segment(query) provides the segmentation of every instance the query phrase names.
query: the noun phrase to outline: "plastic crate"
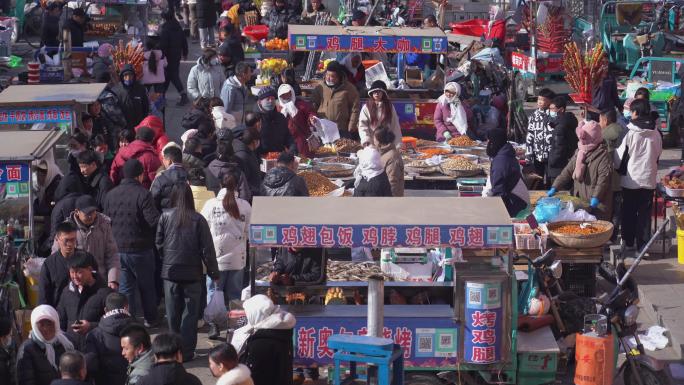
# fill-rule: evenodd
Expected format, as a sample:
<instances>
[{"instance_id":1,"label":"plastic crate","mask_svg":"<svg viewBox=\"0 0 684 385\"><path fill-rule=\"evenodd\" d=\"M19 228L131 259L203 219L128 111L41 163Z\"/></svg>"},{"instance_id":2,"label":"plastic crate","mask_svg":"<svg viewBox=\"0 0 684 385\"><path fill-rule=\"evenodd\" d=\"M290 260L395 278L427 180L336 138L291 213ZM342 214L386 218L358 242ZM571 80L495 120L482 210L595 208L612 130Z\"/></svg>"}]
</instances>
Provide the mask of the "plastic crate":
<instances>
[{"instance_id":1,"label":"plastic crate","mask_svg":"<svg viewBox=\"0 0 684 385\"><path fill-rule=\"evenodd\" d=\"M568 263L563 265L563 271L561 279L561 284L564 290L572 292L579 296L586 297L595 297L597 288L597 264L576 264Z\"/></svg>"},{"instance_id":2,"label":"plastic crate","mask_svg":"<svg viewBox=\"0 0 684 385\"><path fill-rule=\"evenodd\" d=\"M530 231L530 226L526 223L514 223L515 242L517 250L540 250L540 241L544 248L546 247L548 236L548 230L546 229L546 225L542 224L539 226L542 230L542 234L540 238L536 238L534 234L520 234L519 231Z\"/></svg>"}]
</instances>

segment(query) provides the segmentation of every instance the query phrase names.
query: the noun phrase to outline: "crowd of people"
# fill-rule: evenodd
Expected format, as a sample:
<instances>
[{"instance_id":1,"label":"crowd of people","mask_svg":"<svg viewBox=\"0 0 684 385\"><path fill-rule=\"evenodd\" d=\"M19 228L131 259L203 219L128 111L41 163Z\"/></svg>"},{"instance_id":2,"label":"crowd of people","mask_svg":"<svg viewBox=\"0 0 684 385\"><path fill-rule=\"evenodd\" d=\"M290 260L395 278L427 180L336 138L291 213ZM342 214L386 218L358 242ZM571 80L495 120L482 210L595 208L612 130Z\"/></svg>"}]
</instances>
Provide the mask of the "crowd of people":
<instances>
[{"instance_id":1,"label":"crowd of people","mask_svg":"<svg viewBox=\"0 0 684 385\"><path fill-rule=\"evenodd\" d=\"M375 80L367 90L361 55L352 53L341 61L331 61L308 99L303 98L292 67L277 78L275 86L262 87L256 96L251 91L256 69L244 59L241 32L232 19L219 18L214 0L170 2L158 35L146 40L142 77L138 80L134 67L113 68L111 45L101 44L94 59L93 78L107 84L97 101L90 105L69 140L68 168L62 173L50 154L35 163L35 214L48 218L36 252L45 258L39 276L39 303L31 315L32 333L19 347L13 345L9 321L0 317L0 378L13 378L12 385L74 385L90 383L97 385L200 383L181 366L196 358L198 328L205 308L217 291L223 293L225 304L242 299L252 198L256 196L309 196L309 189L298 171L296 156L313 157L312 130L323 118L335 124L341 137L359 140L358 165L350 184L356 197L400 197L404 195L404 162L401 155L402 131L387 83ZM530 115L526 143L528 164L551 196L567 187L588 203L597 218L615 221L626 248L642 247L647 242L658 161L663 146L656 115L648 101L648 90L642 89L622 106L604 94L603 105L587 108L579 120L569 111L567 99L543 88L539 93L536 110ZM435 140L441 142L460 136L487 141L487 154L492 160L487 195L501 197L512 217L530 204L525 178L505 129L506 96L485 89L476 97L467 94L459 82L447 82L434 112ZM220 384L288 384L292 378L292 330L296 320L265 296L257 295L245 300L246 325L236 331L230 343L217 345L209 354L209 368ZM269 278L272 284L318 283L325 275L321 249L273 250L274 269ZM269 26L269 37L286 38L288 23L315 23L319 14L327 12L320 0L312 0L304 10L299 2L277 0L260 20ZM41 44L50 48L60 44L54 38L62 7L55 1L47 7ZM165 121L166 92L172 83L180 95L178 106L190 104L180 123ZM180 61L188 58L189 48L183 23L203 50L184 83L180 76ZM82 45L87 15L77 8L65 24L71 31L72 46ZM375 25L362 10L353 11L350 25ZM259 166L268 153L278 153L276 166L264 173ZM178 144L165 134L169 125L181 126L183 133ZM167 331L151 339L149 329L162 325L164 313ZM219 324L209 324L209 338L220 338ZM502 27L501 15L497 8L490 26ZM242 12L257 9L250 1L240 1ZM422 22L427 27L437 26L431 15Z\"/></svg>"}]
</instances>

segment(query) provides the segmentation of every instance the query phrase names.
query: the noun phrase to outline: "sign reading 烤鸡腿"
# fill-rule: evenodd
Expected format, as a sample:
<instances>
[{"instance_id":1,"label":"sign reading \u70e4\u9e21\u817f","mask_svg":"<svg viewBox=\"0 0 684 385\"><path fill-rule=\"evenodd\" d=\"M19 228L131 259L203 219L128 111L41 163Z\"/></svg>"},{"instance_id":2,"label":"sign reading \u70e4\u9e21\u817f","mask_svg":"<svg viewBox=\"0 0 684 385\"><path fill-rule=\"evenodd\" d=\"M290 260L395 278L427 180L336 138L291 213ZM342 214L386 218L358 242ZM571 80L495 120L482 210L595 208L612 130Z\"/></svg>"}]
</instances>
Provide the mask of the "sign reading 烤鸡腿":
<instances>
[{"instance_id":1,"label":"sign reading \u70e4\u9e21\u817f","mask_svg":"<svg viewBox=\"0 0 684 385\"><path fill-rule=\"evenodd\" d=\"M416 53L439 54L446 53L448 43L446 37L424 37L402 36L358 36L342 35L338 36L332 35L290 35L291 49L298 51L312 51L353 52L377 52L400 53Z\"/></svg>"},{"instance_id":2,"label":"sign reading \u70e4\u9e21\u817f","mask_svg":"<svg viewBox=\"0 0 684 385\"><path fill-rule=\"evenodd\" d=\"M46 123L70 123L72 120L72 110L68 107L30 107L28 108L0 108L0 124L23 124Z\"/></svg>"},{"instance_id":3,"label":"sign reading \u70e4\u9e21\u817f","mask_svg":"<svg viewBox=\"0 0 684 385\"><path fill-rule=\"evenodd\" d=\"M507 247L511 245L512 241L513 230L511 226L487 226L459 225L443 226L419 225L356 225L352 226L338 225L255 225L250 228L250 243L254 245L268 246L319 247L426 247L450 246L464 248Z\"/></svg>"}]
</instances>

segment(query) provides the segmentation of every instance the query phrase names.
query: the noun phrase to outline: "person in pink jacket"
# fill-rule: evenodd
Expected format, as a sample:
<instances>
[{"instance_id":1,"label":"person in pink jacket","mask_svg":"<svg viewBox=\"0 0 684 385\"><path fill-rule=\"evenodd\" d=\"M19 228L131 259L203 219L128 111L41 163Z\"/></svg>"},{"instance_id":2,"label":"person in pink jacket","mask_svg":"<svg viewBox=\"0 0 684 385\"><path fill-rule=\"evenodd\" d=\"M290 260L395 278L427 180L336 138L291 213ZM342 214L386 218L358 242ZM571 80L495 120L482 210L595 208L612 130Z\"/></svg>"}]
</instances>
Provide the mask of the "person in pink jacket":
<instances>
[{"instance_id":1,"label":"person in pink jacket","mask_svg":"<svg viewBox=\"0 0 684 385\"><path fill-rule=\"evenodd\" d=\"M163 53L157 46L157 42L152 39L148 39L146 46L146 51L144 52L143 75L141 81L142 84L147 88L148 92L152 89L158 93L164 93L163 87L165 80L165 69L167 65L167 61Z\"/></svg>"},{"instance_id":2,"label":"person in pink jacket","mask_svg":"<svg viewBox=\"0 0 684 385\"><path fill-rule=\"evenodd\" d=\"M468 115L464 103L459 99L461 91L460 85L454 82L450 82L445 85L444 94L438 98L434 115L434 119L436 130L436 140L440 142L449 140L451 138L466 134L468 129Z\"/></svg>"}]
</instances>

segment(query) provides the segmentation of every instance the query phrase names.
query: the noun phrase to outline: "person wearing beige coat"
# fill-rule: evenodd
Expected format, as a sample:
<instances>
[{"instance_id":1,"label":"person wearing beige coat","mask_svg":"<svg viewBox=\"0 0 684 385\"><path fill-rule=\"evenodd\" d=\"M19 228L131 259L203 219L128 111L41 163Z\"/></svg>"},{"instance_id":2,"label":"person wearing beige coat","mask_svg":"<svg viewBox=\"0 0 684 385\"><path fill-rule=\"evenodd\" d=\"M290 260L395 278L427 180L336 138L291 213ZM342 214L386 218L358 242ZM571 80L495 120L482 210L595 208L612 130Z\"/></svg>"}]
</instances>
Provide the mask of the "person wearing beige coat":
<instances>
[{"instance_id":1,"label":"person wearing beige coat","mask_svg":"<svg viewBox=\"0 0 684 385\"><path fill-rule=\"evenodd\" d=\"M349 138L357 136L360 107L360 98L358 92L354 86L346 80L342 66L336 62L331 62L326 69L325 80L320 84L314 88L312 95L312 103L318 116L336 123L340 132L340 136Z\"/></svg>"},{"instance_id":2,"label":"person wearing beige coat","mask_svg":"<svg viewBox=\"0 0 684 385\"><path fill-rule=\"evenodd\" d=\"M382 128L374 131L374 135L375 141L381 154L381 160L389 180L393 197L403 197L405 184L404 177L404 163L399 150L394 143L394 133L386 129L388 128Z\"/></svg>"}]
</instances>

